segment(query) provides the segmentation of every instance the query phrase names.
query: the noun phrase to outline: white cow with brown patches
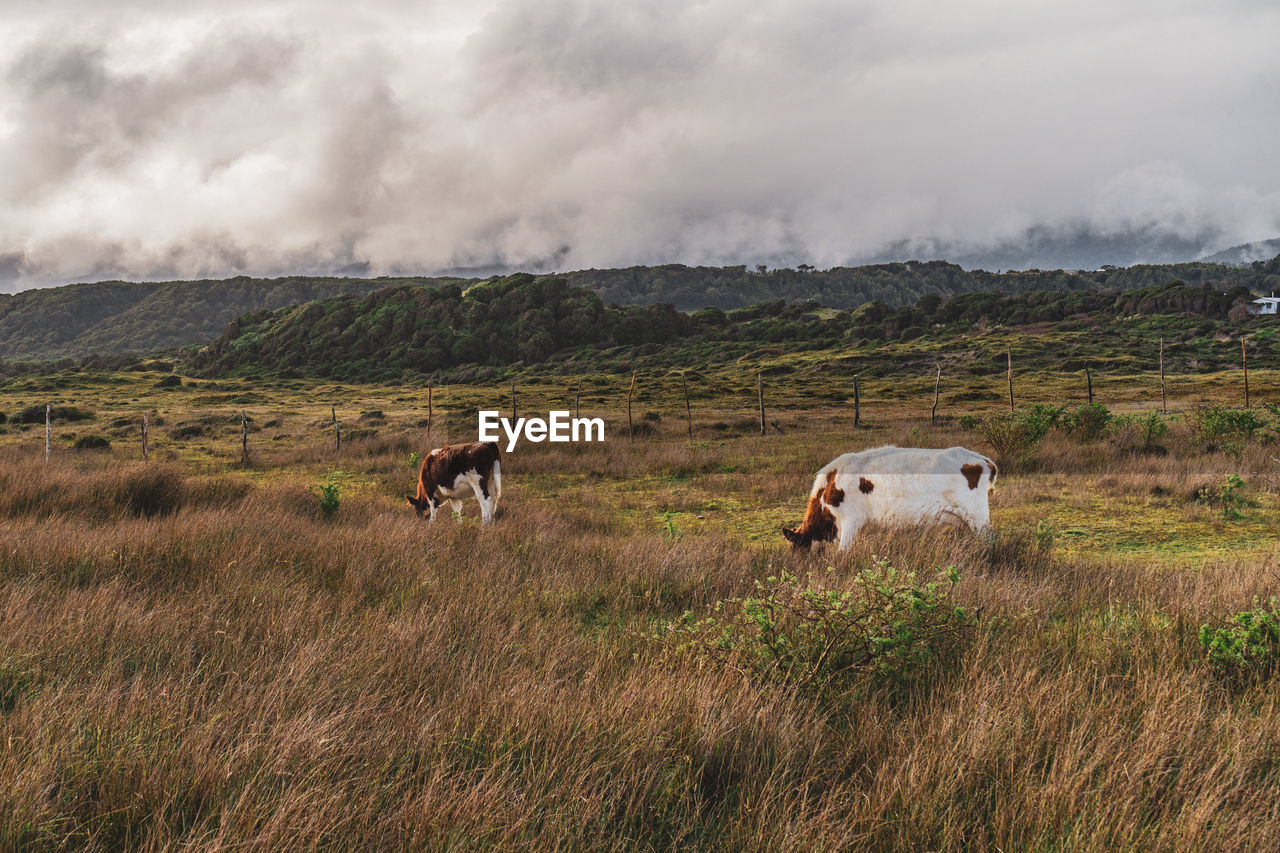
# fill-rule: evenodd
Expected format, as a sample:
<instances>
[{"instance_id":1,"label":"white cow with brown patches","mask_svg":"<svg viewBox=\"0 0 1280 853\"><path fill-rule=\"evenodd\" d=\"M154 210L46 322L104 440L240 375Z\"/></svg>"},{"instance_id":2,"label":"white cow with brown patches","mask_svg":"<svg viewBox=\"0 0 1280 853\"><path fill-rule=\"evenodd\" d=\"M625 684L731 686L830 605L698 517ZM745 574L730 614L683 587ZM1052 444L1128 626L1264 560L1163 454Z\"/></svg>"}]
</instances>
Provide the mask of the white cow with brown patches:
<instances>
[{"instance_id":1,"label":"white cow with brown patches","mask_svg":"<svg viewBox=\"0 0 1280 853\"><path fill-rule=\"evenodd\" d=\"M473 495L480 504L482 523L489 524L493 522L501 492L501 452L496 442L475 442L467 444L449 445L432 450L422 462L418 480L416 496L405 496L408 502L421 518L425 512L431 521L435 520L438 510L446 500L450 503L456 520L461 520L462 500Z\"/></svg>"},{"instance_id":2,"label":"white cow with brown patches","mask_svg":"<svg viewBox=\"0 0 1280 853\"><path fill-rule=\"evenodd\" d=\"M988 496L998 474L997 465L986 456L958 446L942 450L887 446L841 455L818 471L803 522L794 529L783 528L783 534L796 547L809 547L814 541L837 541L839 550L848 549L864 525L871 521L899 525L958 521L979 532L989 526Z\"/></svg>"}]
</instances>

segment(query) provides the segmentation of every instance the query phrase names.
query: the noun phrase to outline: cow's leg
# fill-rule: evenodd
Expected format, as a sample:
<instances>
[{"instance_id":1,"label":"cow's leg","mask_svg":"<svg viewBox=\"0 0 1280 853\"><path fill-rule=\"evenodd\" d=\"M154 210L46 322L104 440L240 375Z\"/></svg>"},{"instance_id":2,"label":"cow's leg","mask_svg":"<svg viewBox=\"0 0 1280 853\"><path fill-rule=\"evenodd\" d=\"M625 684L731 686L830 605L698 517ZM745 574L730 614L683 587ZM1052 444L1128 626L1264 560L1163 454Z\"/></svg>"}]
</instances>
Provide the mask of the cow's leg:
<instances>
[{"instance_id":1,"label":"cow's leg","mask_svg":"<svg viewBox=\"0 0 1280 853\"><path fill-rule=\"evenodd\" d=\"M843 516L837 514L835 521L837 532L837 548L842 551L850 548L856 538L861 526L861 520L847 515Z\"/></svg>"},{"instance_id":2,"label":"cow's leg","mask_svg":"<svg viewBox=\"0 0 1280 853\"><path fill-rule=\"evenodd\" d=\"M438 502L434 499L428 497L429 513L429 522L435 522L438 506Z\"/></svg>"},{"instance_id":3,"label":"cow's leg","mask_svg":"<svg viewBox=\"0 0 1280 853\"><path fill-rule=\"evenodd\" d=\"M493 502L492 497L489 493L487 479L478 473L468 476L468 481L475 497L480 507L482 524L488 524L492 522Z\"/></svg>"}]
</instances>

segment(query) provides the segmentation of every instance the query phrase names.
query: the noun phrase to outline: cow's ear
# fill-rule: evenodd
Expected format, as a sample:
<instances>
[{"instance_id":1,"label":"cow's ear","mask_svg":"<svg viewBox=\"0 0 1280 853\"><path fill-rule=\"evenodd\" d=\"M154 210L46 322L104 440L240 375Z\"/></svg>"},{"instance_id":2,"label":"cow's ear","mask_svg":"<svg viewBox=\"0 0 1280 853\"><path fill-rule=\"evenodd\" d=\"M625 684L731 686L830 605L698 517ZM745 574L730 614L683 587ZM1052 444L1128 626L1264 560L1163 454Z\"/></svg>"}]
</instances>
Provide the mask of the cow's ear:
<instances>
[{"instance_id":1,"label":"cow's ear","mask_svg":"<svg viewBox=\"0 0 1280 853\"><path fill-rule=\"evenodd\" d=\"M794 544L798 544L801 538L800 534L794 529L783 526L781 530L785 538L790 542Z\"/></svg>"},{"instance_id":2,"label":"cow's ear","mask_svg":"<svg viewBox=\"0 0 1280 853\"><path fill-rule=\"evenodd\" d=\"M409 505L413 506L416 509L420 510L421 506L417 498L405 494L405 498Z\"/></svg>"}]
</instances>

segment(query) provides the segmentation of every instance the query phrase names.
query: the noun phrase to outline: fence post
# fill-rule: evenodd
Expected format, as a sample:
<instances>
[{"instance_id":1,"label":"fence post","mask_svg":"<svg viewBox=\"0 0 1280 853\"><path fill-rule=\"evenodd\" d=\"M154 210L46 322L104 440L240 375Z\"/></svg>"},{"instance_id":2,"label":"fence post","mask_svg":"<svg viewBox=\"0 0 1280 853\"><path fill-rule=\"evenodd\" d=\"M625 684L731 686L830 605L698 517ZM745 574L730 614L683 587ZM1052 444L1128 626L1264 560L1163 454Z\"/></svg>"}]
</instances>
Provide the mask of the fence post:
<instances>
[{"instance_id":1,"label":"fence post","mask_svg":"<svg viewBox=\"0 0 1280 853\"><path fill-rule=\"evenodd\" d=\"M757 372L758 397L760 414L760 433L763 437L766 433L766 419L763 392L763 375L761 370Z\"/></svg>"},{"instance_id":2,"label":"fence post","mask_svg":"<svg viewBox=\"0 0 1280 853\"><path fill-rule=\"evenodd\" d=\"M1087 402L1092 405L1093 402L1093 388L1090 369L1086 364L1085 369L1087 385Z\"/></svg>"},{"instance_id":3,"label":"fence post","mask_svg":"<svg viewBox=\"0 0 1280 853\"><path fill-rule=\"evenodd\" d=\"M854 427L859 429L860 423L860 404L859 377L856 373L853 379L854 403Z\"/></svg>"},{"instance_id":4,"label":"fence post","mask_svg":"<svg viewBox=\"0 0 1280 853\"><path fill-rule=\"evenodd\" d=\"M1013 378L1011 350L1007 350L1007 368L1008 388L1011 414L1015 412L1013 385Z\"/></svg>"},{"instance_id":5,"label":"fence post","mask_svg":"<svg viewBox=\"0 0 1280 853\"><path fill-rule=\"evenodd\" d=\"M1159 362L1160 380L1162 400L1161 413L1167 413L1167 400L1165 376L1164 361L1164 341L1162 336L1160 340Z\"/></svg>"},{"instance_id":6,"label":"fence post","mask_svg":"<svg viewBox=\"0 0 1280 853\"><path fill-rule=\"evenodd\" d=\"M517 419L516 383L514 379L512 382L511 396L512 406L512 416L511 420L514 424Z\"/></svg>"},{"instance_id":7,"label":"fence post","mask_svg":"<svg viewBox=\"0 0 1280 853\"><path fill-rule=\"evenodd\" d=\"M242 464L247 466L249 462L248 443L247 414L242 410L241 414L242 422Z\"/></svg>"},{"instance_id":8,"label":"fence post","mask_svg":"<svg viewBox=\"0 0 1280 853\"><path fill-rule=\"evenodd\" d=\"M1242 336L1241 341L1243 378L1244 384L1244 405L1246 409L1250 407L1250 401L1248 380L1247 359L1247 352L1245 338Z\"/></svg>"},{"instance_id":9,"label":"fence post","mask_svg":"<svg viewBox=\"0 0 1280 853\"><path fill-rule=\"evenodd\" d=\"M939 401L939 392L941 372L941 367L940 363L937 367L937 372L935 380L935 394L933 404L931 411L931 425L936 424L936 411Z\"/></svg>"},{"instance_id":10,"label":"fence post","mask_svg":"<svg viewBox=\"0 0 1280 853\"><path fill-rule=\"evenodd\" d=\"M148 435L148 429L149 423L148 414L144 412L142 424L141 436L142 450L144 462L149 460Z\"/></svg>"},{"instance_id":11,"label":"fence post","mask_svg":"<svg viewBox=\"0 0 1280 853\"><path fill-rule=\"evenodd\" d=\"M433 416L433 389L431 381L428 381L428 402L427 434L428 440L430 440L432 428Z\"/></svg>"},{"instance_id":12,"label":"fence post","mask_svg":"<svg viewBox=\"0 0 1280 853\"><path fill-rule=\"evenodd\" d=\"M632 402L633 394L636 382L636 372L633 373L627 396L627 405L628 427L629 440L633 440L634 436L632 414Z\"/></svg>"},{"instance_id":13,"label":"fence post","mask_svg":"<svg viewBox=\"0 0 1280 853\"><path fill-rule=\"evenodd\" d=\"M47 464L50 460L51 448L51 404L46 404L46 429L45 460Z\"/></svg>"},{"instance_id":14,"label":"fence post","mask_svg":"<svg viewBox=\"0 0 1280 853\"><path fill-rule=\"evenodd\" d=\"M582 386L582 380L580 377L575 394L574 407L574 418L579 419L579 405Z\"/></svg>"},{"instance_id":15,"label":"fence post","mask_svg":"<svg viewBox=\"0 0 1280 853\"><path fill-rule=\"evenodd\" d=\"M692 420L690 402L687 383L687 376L682 375L682 379L685 402L689 440L693 442L693 424Z\"/></svg>"}]
</instances>

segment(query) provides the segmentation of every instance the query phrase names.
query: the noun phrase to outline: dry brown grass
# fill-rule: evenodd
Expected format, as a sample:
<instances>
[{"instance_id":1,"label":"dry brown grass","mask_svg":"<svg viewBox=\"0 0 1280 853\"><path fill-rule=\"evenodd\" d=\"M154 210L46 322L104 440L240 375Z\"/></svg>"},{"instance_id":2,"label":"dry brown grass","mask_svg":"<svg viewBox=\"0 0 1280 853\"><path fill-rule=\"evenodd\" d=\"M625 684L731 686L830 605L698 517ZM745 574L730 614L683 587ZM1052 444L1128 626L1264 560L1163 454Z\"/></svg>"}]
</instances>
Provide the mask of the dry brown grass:
<instances>
[{"instance_id":1,"label":"dry brown grass","mask_svg":"<svg viewBox=\"0 0 1280 853\"><path fill-rule=\"evenodd\" d=\"M1184 566L1061 550L1027 524L1001 524L1019 506L1060 507L1059 491L1088 490L1107 499L1181 500L1203 478L1264 471L1268 448L1251 449L1239 460L1182 446L1160 458L1051 435L1025 473L1003 476L996 493L994 538L950 530L872 530L848 553L791 554L778 536L758 545L714 532L671 535L650 513L639 522L618 509L671 491L671 511L694 512L702 489L782 524L802 505L814 470L838 451L874 444L966 444L966 433L891 423L851 438L822 416L787 422L789 432L687 446L680 422L664 421L650 440L523 450L505 463L503 513L495 527L419 522L396 498L413 478L403 458L416 445L396 431L331 454L318 440L264 449L250 471L123 463L85 455L46 466L8 450L0 475L0 848L776 850L1262 850L1280 846L1280 720L1272 681L1228 691L1200 662L1197 625L1276 589L1275 555ZM783 567L848 577L878 554L905 568L960 567L959 599L981 617L959 664L908 690L874 692L833 703L658 654L644 635L685 610L703 611ZM334 520L324 520L308 487L318 469L342 467L358 479Z\"/></svg>"}]
</instances>

